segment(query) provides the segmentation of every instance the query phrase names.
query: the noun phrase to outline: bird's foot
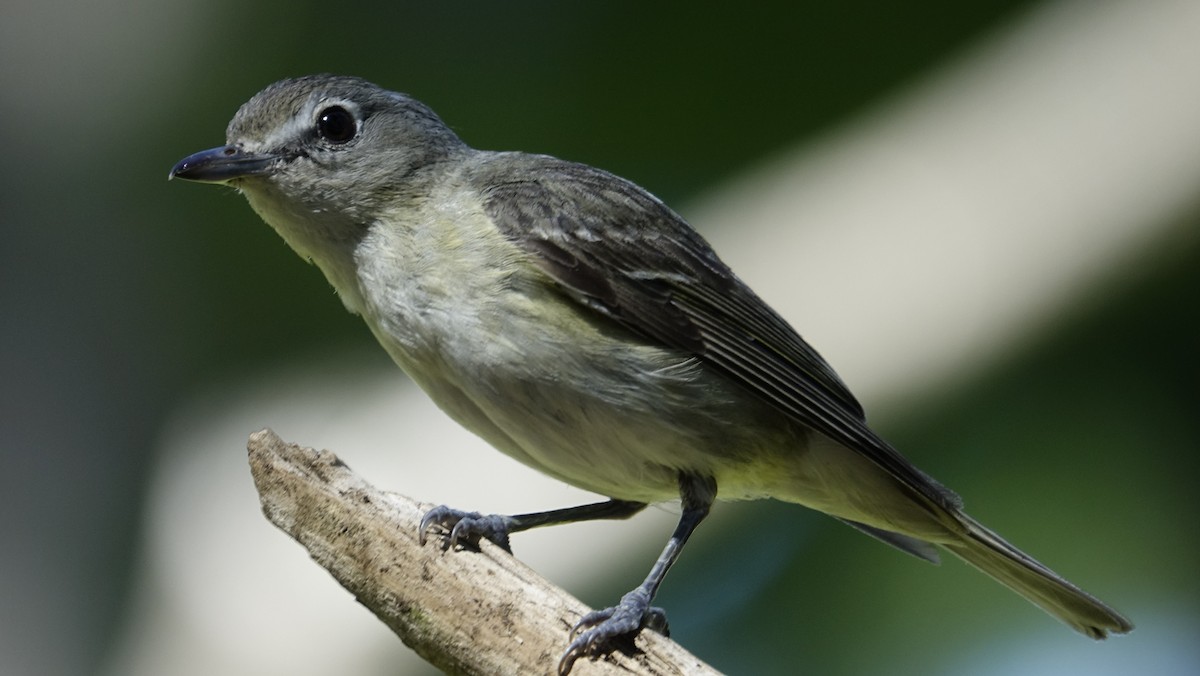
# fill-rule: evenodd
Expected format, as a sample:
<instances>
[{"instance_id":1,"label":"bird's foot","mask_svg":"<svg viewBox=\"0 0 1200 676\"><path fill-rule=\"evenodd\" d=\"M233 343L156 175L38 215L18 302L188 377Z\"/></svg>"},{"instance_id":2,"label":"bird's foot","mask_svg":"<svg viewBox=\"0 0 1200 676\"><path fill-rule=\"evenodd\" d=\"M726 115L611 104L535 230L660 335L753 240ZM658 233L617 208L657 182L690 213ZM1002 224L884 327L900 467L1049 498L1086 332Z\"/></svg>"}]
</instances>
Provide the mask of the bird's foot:
<instances>
[{"instance_id":1,"label":"bird's foot","mask_svg":"<svg viewBox=\"0 0 1200 676\"><path fill-rule=\"evenodd\" d=\"M512 517L494 514L486 515L476 512L467 512L450 508L444 505L431 510L424 515L419 524L418 536L420 545L425 545L427 531L433 530L448 536L444 548L449 549L461 544L477 548L480 537L488 539L511 554L509 535Z\"/></svg>"},{"instance_id":2,"label":"bird's foot","mask_svg":"<svg viewBox=\"0 0 1200 676\"><path fill-rule=\"evenodd\" d=\"M571 637L579 632L561 658L558 667L559 676L567 676L577 659L584 656L594 657L612 649L614 640L623 637L631 638L643 629L650 629L669 637L669 633L665 610L650 606L650 595L640 588L625 594L616 606L590 612L581 618L570 631Z\"/></svg>"}]
</instances>

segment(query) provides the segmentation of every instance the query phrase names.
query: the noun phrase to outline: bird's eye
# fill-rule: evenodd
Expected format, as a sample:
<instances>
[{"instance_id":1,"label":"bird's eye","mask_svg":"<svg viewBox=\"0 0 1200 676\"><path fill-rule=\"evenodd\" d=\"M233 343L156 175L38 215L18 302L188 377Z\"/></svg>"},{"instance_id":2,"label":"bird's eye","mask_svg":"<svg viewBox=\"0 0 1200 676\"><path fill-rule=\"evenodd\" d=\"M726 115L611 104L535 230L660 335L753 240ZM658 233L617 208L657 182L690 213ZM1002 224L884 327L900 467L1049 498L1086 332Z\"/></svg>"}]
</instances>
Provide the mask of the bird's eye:
<instances>
[{"instance_id":1,"label":"bird's eye","mask_svg":"<svg viewBox=\"0 0 1200 676\"><path fill-rule=\"evenodd\" d=\"M354 116L344 108L339 106L332 106L321 111L317 120L317 130L320 137L329 143L338 145L346 143L353 139L357 132L357 125Z\"/></svg>"}]
</instances>

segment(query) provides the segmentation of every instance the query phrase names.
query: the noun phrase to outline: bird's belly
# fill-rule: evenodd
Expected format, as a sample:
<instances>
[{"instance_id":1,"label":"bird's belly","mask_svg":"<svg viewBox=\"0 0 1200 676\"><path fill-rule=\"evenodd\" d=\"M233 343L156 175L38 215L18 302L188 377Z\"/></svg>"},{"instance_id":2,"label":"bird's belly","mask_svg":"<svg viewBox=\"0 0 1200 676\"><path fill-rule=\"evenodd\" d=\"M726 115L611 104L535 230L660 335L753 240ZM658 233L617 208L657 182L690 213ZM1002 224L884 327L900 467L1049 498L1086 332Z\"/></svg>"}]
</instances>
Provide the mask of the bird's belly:
<instances>
[{"instance_id":1,"label":"bird's belly","mask_svg":"<svg viewBox=\"0 0 1200 676\"><path fill-rule=\"evenodd\" d=\"M678 497L679 471L716 474L719 465L735 462L730 456L747 444L734 438L741 428L709 415L707 419L696 413L706 405L697 397L687 409L680 408L679 393L660 386L656 393L627 391L622 399L611 396L617 386L630 391L629 382L613 383L590 375L587 384L573 383L569 377L554 379L504 376L480 368L468 382L434 375L413 377L448 415L501 451L530 466L580 488L614 498L652 503Z\"/></svg>"},{"instance_id":2,"label":"bird's belly","mask_svg":"<svg viewBox=\"0 0 1200 676\"><path fill-rule=\"evenodd\" d=\"M438 354L413 355L411 348L390 350L394 358L448 415L501 451L530 466L580 488L614 498L653 503L678 497L679 472L716 476L722 499L766 497L766 480L749 475L763 453L774 455L803 443L803 433L787 419L698 360L685 354L604 336L579 341L555 340L554 332L543 332L540 340L511 341L496 335L485 350L477 345L468 353L443 348Z\"/></svg>"}]
</instances>

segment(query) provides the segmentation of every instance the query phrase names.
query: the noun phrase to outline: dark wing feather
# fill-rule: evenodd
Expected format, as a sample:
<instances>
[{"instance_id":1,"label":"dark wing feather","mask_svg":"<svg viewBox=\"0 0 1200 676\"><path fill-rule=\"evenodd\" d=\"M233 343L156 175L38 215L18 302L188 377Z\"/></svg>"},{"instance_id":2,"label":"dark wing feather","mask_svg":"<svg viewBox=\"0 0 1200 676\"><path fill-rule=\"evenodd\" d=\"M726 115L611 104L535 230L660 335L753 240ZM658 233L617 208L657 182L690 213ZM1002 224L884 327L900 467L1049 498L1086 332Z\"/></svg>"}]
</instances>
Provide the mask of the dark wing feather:
<instances>
[{"instance_id":1,"label":"dark wing feather","mask_svg":"<svg viewBox=\"0 0 1200 676\"><path fill-rule=\"evenodd\" d=\"M533 256L545 272L579 302L656 342L696 355L795 420L848 447L858 450L917 492L946 509L959 507L959 498L912 465L866 426L862 408L827 363L776 313L739 280L690 226L656 198L634 184L597 169L542 156L503 154L494 157L492 171L480 174L486 212L505 236Z\"/></svg>"}]
</instances>

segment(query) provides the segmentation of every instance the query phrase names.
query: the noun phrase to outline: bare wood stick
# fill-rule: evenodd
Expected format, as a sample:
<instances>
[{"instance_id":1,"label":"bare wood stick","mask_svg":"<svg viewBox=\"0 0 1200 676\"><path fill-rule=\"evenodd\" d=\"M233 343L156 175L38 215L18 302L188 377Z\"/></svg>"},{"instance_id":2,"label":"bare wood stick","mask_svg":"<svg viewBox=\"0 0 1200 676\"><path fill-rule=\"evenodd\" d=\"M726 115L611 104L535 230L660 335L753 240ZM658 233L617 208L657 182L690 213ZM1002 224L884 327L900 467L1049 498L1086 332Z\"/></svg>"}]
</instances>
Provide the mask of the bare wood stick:
<instances>
[{"instance_id":1,"label":"bare wood stick","mask_svg":"<svg viewBox=\"0 0 1200 676\"><path fill-rule=\"evenodd\" d=\"M430 506L371 486L329 451L317 451L285 442L268 429L252 434L247 445L252 473L266 517L307 549L313 558L416 652L439 669L454 674L551 674L567 644L567 631L588 608L503 551L484 540L480 552L442 551L437 538L422 548L417 541L417 521ZM615 652L599 660L580 659L574 666L574 675L630 673L659 674L718 674L671 640L649 631L637 637L628 652Z\"/></svg>"}]
</instances>

